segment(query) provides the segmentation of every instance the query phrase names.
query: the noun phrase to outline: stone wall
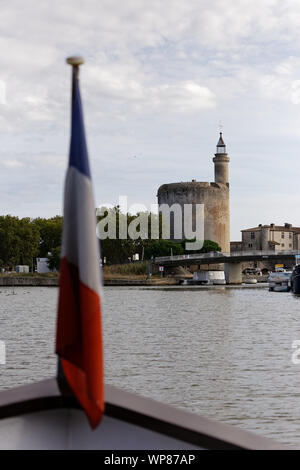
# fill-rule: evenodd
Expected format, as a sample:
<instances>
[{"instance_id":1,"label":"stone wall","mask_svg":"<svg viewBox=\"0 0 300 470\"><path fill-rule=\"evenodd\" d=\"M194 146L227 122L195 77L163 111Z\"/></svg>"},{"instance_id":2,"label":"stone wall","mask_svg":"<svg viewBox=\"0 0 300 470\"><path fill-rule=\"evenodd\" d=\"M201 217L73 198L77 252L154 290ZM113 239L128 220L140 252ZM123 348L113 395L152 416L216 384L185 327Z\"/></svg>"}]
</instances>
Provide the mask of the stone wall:
<instances>
[{"instance_id":1,"label":"stone wall","mask_svg":"<svg viewBox=\"0 0 300 470\"><path fill-rule=\"evenodd\" d=\"M223 252L230 252L230 219L229 196L229 185L220 183L193 182L186 182L166 184L159 187L157 196L159 205L166 204L170 207L174 204L179 204L184 211L184 204L204 204L204 239L211 240L217 242L221 247ZM196 214L194 210L193 217L193 227L195 230L196 224ZM171 239L175 240L173 226L171 220ZM185 238L183 234L180 239Z\"/></svg>"}]
</instances>

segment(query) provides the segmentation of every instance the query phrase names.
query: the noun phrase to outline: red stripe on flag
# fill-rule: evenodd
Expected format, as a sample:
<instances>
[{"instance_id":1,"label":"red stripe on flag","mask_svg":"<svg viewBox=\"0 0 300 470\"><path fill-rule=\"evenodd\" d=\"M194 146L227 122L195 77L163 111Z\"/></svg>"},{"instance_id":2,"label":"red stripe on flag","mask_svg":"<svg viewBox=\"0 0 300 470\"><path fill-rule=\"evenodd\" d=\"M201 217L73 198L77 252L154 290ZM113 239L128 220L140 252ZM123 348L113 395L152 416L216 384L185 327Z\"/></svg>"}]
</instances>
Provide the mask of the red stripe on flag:
<instances>
[{"instance_id":1,"label":"red stripe on flag","mask_svg":"<svg viewBox=\"0 0 300 470\"><path fill-rule=\"evenodd\" d=\"M68 262L66 258L62 258L60 268L60 288L58 312L57 327L56 352L61 358L65 377L79 402L86 412L91 425L94 429L98 424L104 411L103 354L101 319L101 308L99 295L80 281L78 268Z\"/></svg>"}]
</instances>

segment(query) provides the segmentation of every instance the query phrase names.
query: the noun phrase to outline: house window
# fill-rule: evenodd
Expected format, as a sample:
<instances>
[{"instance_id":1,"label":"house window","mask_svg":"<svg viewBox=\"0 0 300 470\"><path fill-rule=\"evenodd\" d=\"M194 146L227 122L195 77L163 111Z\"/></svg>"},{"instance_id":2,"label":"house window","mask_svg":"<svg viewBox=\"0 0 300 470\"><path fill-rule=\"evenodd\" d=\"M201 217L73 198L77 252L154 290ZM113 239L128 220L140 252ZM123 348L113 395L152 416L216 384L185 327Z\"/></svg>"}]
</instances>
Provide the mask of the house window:
<instances>
[{"instance_id":1,"label":"house window","mask_svg":"<svg viewBox=\"0 0 300 470\"><path fill-rule=\"evenodd\" d=\"M289 235L289 239L293 238L292 237L292 233L290 231Z\"/></svg>"},{"instance_id":2,"label":"house window","mask_svg":"<svg viewBox=\"0 0 300 470\"><path fill-rule=\"evenodd\" d=\"M292 248L292 244L290 242L289 247Z\"/></svg>"},{"instance_id":3,"label":"house window","mask_svg":"<svg viewBox=\"0 0 300 470\"><path fill-rule=\"evenodd\" d=\"M282 243L281 246L284 247L284 243Z\"/></svg>"},{"instance_id":4,"label":"house window","mask_svg":"<svg viewBox=\"0 0 300 470\"><path fill-rule=\"evenodd\" d=\"M251 239L255 239L255 233L253 232L251 232L251 236L250 237Z\"/></svg>"},{"instance_id":5,"label":"house window","mask_svg":"<svg viewBox=\"0 0 300 470\"><path fill-rule=\"evenodd\" d=\"M252 248L252 243L249 243L248 247L251 248Z\"/></svg>"},{"instance_id":6,"label":"house window","mask_svg":"<svg viewBox=\"0 0 300 470\"><path fill-rule=\"evenodd\" d=\"M285 237L284 238L285 233L283 231L281 234L281 238L284 239Z\"/></svg>"}]
</instances>

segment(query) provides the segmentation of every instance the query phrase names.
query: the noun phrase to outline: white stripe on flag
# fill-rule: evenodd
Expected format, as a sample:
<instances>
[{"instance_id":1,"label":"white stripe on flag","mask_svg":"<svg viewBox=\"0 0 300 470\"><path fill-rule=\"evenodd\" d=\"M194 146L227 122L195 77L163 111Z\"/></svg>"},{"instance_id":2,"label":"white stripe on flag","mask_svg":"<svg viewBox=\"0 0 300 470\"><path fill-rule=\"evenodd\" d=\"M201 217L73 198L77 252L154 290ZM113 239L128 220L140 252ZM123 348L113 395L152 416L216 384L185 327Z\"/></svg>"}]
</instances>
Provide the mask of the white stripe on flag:
<instances>
[{"instance_id":1,"label":"white stripe on flag","mask_svg":"<svg viewBox=\"0 0 300 470\"><path fill-rule=\"evenodd\" d=\"M65 185L64 214L64 225L61 257L66 257L68 261L78 267L80 280L87 286L100 295L101 293L99 242L96 236L96 226L95 209L92 186L91 180L86 176L73 167L69 167L67 172Z\"/></svg>"}]
</instances>

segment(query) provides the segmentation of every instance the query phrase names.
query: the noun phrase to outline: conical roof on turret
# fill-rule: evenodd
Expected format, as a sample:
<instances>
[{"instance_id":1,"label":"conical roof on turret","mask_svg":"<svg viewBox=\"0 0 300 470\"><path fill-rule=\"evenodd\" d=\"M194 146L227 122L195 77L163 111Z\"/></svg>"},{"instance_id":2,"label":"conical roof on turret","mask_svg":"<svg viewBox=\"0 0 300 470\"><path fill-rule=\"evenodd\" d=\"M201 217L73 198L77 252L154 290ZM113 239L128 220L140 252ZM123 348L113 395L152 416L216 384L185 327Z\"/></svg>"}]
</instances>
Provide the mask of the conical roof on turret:
<instances>
[{"instance_id":1,"label":"conical roof on turret","mask_svg":"<svg viewBox=\"0 0 300 470\"><path fill-rule=\"evenodd\" d=\"M220 132L220 135L219 140L217 144L217 147L225 147L225 144L222 136L222 132Z\"/></svg>"}]
</instances>

